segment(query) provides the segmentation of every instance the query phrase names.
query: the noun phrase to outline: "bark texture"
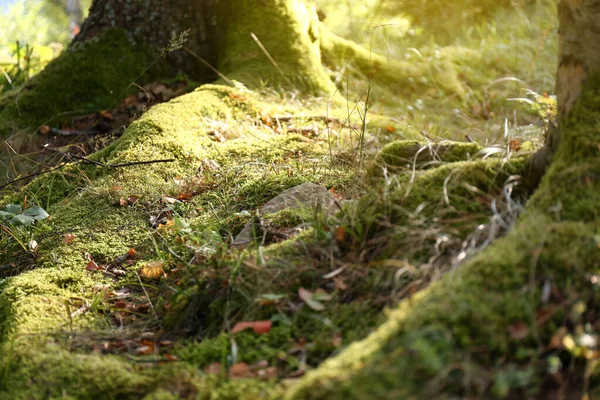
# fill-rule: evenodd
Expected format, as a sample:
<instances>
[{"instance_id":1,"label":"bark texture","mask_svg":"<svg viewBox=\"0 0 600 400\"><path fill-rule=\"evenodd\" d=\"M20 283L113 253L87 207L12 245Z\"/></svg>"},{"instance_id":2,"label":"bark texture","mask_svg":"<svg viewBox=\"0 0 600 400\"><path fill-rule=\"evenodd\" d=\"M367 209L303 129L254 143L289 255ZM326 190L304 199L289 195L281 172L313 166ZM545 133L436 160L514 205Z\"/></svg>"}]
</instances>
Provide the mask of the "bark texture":
<instances>
[{"instance_id":1,"label":"bark texture","mask_svg":"<svg viewBox=\"0 0 600 400\"><path fill-rule=\"evenodd\" d=\"M575 103L581 94L583 85L587 78L597 72L600 67L600 31L597 24L600 19L600 1L588 0L561 0L559 8L560 29L559 34L559 64L557 72L557 87L559 128L565 124L566 118ZM548 163L557 150L560 139L560 129L550 131L547 140Z\"/></svg>"},{"instance_id":2,"label":"bark texture","mask_svg":"<svg viewBox=\"0 0 600 400\"><path fill-rule=\"evenodd\" d=\"M188 30L190 34L185 46L214 65L215 57L213 34L211 30L212 9L213 1L209 0L190 1L182 0L176 0L167 2L156 0L144 1L132 0L95 0L92 4L89 15L83 24L80 32L73 41L73 45L86 42L95 37L100 36L109 28L119 28L127 32L128 39L133 45L142 46L153 50L157 53L168 45L172 36ZM182 50L169 55L171 62L192 76L197 77L200 72L197 60L191 55Z\"/></svg>"}]
</instances>

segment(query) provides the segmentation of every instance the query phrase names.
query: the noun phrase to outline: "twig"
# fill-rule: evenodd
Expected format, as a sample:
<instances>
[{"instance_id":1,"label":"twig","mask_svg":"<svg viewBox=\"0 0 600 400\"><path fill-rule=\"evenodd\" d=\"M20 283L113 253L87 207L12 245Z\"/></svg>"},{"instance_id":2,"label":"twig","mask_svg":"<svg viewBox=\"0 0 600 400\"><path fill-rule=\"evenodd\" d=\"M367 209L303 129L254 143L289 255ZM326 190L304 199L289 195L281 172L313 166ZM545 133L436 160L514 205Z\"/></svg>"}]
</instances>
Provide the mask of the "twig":
<instances>
[{"instance_id":1,"label":"twig","mask_svg":"<svg viewBox=\"0 0 600 400\"><path fill-rule=\"evenodd\" d=\"M109 164L89 159L89 158L73 154L69 152L65 153L57 149L46 147L46 149L56 152L63 155L71 160L75 159L80 161L84 163L92 164L97 166L111 168L121 167L159 163L173 162L177 159L161 159L157 160L137 161L123 163Z\"/></svg>"},{"instance_id":2,"label":"twig","mask_svg":"<svg viewBox=\"0 0 600 400\"><path fill-rule=\"evenodd\" d=\"M158 320L158 316L154 308L151 300L139 275L136 271L135 273L137 278L147 298L151 309L153 313L155 318Z\"/></svg>"},{"instance_id":3,"label":"twig","mask_svg":"<svg viewBox=\"0 0 600 400\"><path fill-rule=\"evenodd\" d=\"M12 180L2 185L0 185L0 189L2 189L15 183L24 180L31 178L51 172L59 169L62 168L68 164L69 163L65 162L55 167L48 170L41 170L25 176Z\"/></svg>"}]
</instances>

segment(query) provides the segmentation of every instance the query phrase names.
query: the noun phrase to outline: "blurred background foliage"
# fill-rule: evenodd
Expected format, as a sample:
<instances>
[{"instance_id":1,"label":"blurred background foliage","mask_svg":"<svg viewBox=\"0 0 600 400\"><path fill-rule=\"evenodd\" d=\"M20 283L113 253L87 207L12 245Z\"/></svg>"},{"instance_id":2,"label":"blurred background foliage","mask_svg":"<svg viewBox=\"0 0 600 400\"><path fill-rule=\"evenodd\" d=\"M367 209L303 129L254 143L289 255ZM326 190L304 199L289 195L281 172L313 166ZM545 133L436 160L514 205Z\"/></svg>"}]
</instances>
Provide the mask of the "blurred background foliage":
<instances>
[{"instance_id":1,"label":"blurred background foliage","mask_svg":"<svg viewBox=\"0 0 600 400\"><path fill-rule=\"evenodd\" d=\"M466 135L479 141L492 142L511 130L538 136L548 122L539 118L538 99L553 93L557 51L557 33L556 0L311 0L317 5L323 23L333 32L393 61L412 63L430 72L420 77L419 90L412 90L394 85L378 76L368 76L349 59L346 64L333 67L330 73L341 91L355 104L362 101L367 86L373 86L369 99L371 111L396 116L400 122L435 137L459 138L463 140ZM19 86L61 52L73 36L92 0L0 0L0 92ZM452 94L440 89L440 79L454 80L461 93Z\"/></svg>"},{"instance_id":2,"label":"blurred background foliage","mask_svg":"<svg viewBox=\"0 0 600 400\"><path fill-rule=\"evenodd\" d=\"M48 62L59 55L77 31L82 20L91 4L91 0L0 0L0 92L8 89L17 87L23 83L30 77L41 70Z\"/></svg>"}]
</instances>

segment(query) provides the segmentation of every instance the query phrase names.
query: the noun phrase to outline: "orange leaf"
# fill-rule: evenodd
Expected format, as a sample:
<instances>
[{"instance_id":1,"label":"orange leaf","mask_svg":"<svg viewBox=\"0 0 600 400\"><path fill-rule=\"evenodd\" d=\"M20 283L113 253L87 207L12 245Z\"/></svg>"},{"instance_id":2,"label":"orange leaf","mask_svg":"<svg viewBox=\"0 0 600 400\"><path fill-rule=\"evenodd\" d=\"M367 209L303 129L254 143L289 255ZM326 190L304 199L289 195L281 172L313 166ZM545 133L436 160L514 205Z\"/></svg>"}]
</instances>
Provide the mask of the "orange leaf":
<instances>
[{"instance_id":1,"label":"orange leaf","mask_svg":"<svg viewBox=\"0 0 600 400\"><path fill-rule=\"evenodd\" d=\"M237 363L232 365L229 371L230 378L241 378L246 377L250 374L250 370L247 364L245 363Z\"/></svg>"},{"instance_id":2,"label":"orange leaf","mask_svg":"<svg viewBox=\"0 0 600 400\"><path fill-rule=\"evenodd\" d=\"M99 266L92 260L87 265L86 269L91 271L95 271L103 269Z\"/></svg>"},{"instance_id":3,"label":"orange leaf","mask_svg":"<svg viewBox=\"0 0 600 400\"><path fill-rule=\"evenodd\" d=\"M101 110L99 113L101 116L108 120L112 120L114 119L112 113L110 111L106 110Z\"/></svg>"},{"instance_id":4,"label":"orange leaf","mask_svg":"<svg viewBox=\"0 0 600 400\"><path fill-rule=\"evenodd\" d=\"M236 333L244 330L250 328L257 334L260 335L268 333L272 327L272 321L255 321L253 322L241 322L236 324L232 329L232 333Z\"/></svg>"},{"instance_id":5,"label":"orange leaf","mask_svg":"<svg viewBox=\"0 0 600 400\"><path fill-rule=\"evenodd\" d=\"M183 194L179 194L177 197L178 200L182 201L191 199L193 196L193 194L189 193L181 193Z\"/></svg>"},{"instance_id":6,"label":"orange leaf","mask_svg":"<svg viewBox=\"0 0 600 400\"><path fill-rule=\"evenodd\" d=\"M386 130L390 133L394 133L395 131L395 127L390 125L388 125L387 127L386 125Z\"/></svg>"},{"instance_id":7,"label":"orange leaf","mask_svg":"<svg viewBox=\"0 0 600 400\"><path fill-rule=\"evenodd\" d=\"M337 241L340 241L338 242L344 241L346 234L346 228L343 226L339 226L336 230L335 236Z\"/></svg>"},{"instance_id":8,"label":"orange leaf","mask_svg":"<svg viewBox=\"0 0 600 400\"><path fill-rule=\"evenodd\" d=\"M119 300L112 306L115 308L119 309L123 309L127 307L127 305L125 301L123 300Z\"/></svg>"},{"instance_id":9,"label":"orange leaf","mask_svg":"<svg viewBox=\"0 0 600 400\"><path fill-rule=\"evenodd\" d=\"M137 255L136 251L134 250L136 249L130 248L127 253L129 257L133 257Z\"/></svg>"},{"instance_id":10,"label":"orange leaf","mask_svg":"<svg viewBox=\"0 0 600 400\"><path fill-rule=\"evenodd\" d=\"M63 239L64 243L68 244L72 244L74 240L76 237L76 235L71 233L67 233L63 234Z\"/></svg>"},{"instance_id":11,"label":"orange leaf","mask_svg":"<svg viewBox=\"0 0 600 400\"><path fill-rule=\"evenodd\" d=\"M130 204L134 204L138 201L139 197L140 196L132 195L130 196L129 196L127 200Z\"/></svg>"},{"instance_id":12,"label":"orange leaf","mask_svg":"<svg viewBox=\"0 0 600 400\"><path fill-rule=\"evenodd\" d=\"M140 271L140 276L144 278L151 279L155 279L160 277L164 274L163 265L164 265L162 261L152 261L143 266Z\"/></svg>"}]
</instances>

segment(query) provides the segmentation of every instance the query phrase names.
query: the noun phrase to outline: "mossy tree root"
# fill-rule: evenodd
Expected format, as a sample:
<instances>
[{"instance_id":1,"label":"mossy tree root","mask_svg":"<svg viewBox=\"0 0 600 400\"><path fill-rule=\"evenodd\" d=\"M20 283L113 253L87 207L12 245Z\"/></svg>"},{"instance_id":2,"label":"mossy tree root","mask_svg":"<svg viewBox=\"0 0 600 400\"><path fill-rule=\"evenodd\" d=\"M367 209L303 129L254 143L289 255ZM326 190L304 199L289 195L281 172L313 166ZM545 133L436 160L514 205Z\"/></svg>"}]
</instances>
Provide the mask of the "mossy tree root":
<instances>
[{"instance_id":1,"label":"mossy tree root","mask_svg":"<svg viewBox=\"0 0 600 400\"><path fill-rule=\"evenodd\" d=\"M587 349L576 338L583 334L597 336L598 292L595 276L600 258L600 161L598 143L599 98L596 91L600 81L597 76L587 81L579 100L563 122L561 143L553 163L516 226L511 232L457 270L414 298L401 304L391 315L388 321L364 341L352 345L339 356L325 362L290 392L288 399L439 398L467 397L502 398L548 397L548 390L558 387L567 393L581 393L587 387L589 396L597 395L598 368L586 361ZM552 379L553 364L563 373L562 385ZM575 339L574 346L563 346L561 340L567 336Z\"/></svg>"}]
</instances>

